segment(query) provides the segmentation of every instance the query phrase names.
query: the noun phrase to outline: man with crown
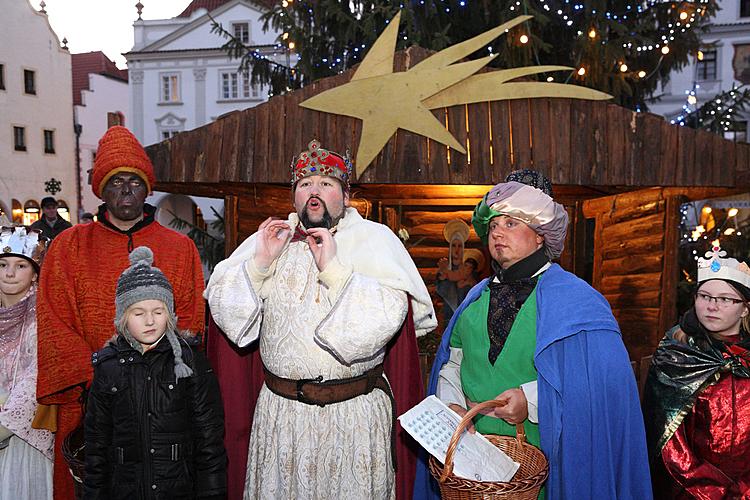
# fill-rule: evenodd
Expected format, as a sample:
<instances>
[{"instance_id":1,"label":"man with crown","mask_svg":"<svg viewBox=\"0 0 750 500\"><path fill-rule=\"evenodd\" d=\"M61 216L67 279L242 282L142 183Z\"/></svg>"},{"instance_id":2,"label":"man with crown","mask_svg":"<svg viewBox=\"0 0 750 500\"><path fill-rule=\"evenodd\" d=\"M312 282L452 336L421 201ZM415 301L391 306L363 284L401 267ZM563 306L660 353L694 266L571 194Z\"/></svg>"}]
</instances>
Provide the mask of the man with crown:
<instances>
[{"instance_id":1,"label":"man with crown","mask_svg":"<svg viewBox=\"0 0 750 500\"><path fill-rule=\"evenodd\" d=\"M703 499L750 498L750 299L750 267L732 258L725 258L727 253L716 246L698 261L697 287L693 306L665 336L654 355L646 384L643 407L651 461L655 495L667 499L698 498Z\"/></svg>"},{"instance_id":2,"label":"man with crown","mask_svg":"<svg viewBox=\"0 0 750 500\"><path fill-rule=\"evenodd\" d=\"M444 334L432 371L429 390L462 416L475 404L494 399L506 404L473 419L474 429L484 434L516 435L516 424L523 424L528 441L541 449L549 461L549 475L543 495L550 499L650 499L651 493L643 424L636 384L619 329L606 300L588 284L550 261L562 253L569 218L564 207L552 199L552 185L543 175L532 171L519 171L491 189L473 210L472 225L492 255L494 275L476 285L455 312ZM437 498L438 492L425 467L420 462L414 498Z\"/></svg>"},{"instance_id":3,"label":"man with crown","mask_svg":"<svg viewBox=\"0 0 750 500\"><path fill-rule=\"evenodd\" d=\"M269 218L228 259L217 265L205 293L213 318L229 339L242 348L258 341L265 381L259 395L253 417L244 494L245 499L274 498L390 499L396 496L394 456L407 457L395 443L395 414L404 412L421 398L421 382L418 376L407 379L389 369L389 360L398 346L411 352L411 358L400 368L417 368L415 333L422 336L437 325L430 296L410 256L397 237L386 226L364 219L349 204L350 159L324 149L314 140L291 165L294 211L284 220ZM399 495L406 499L414 481L399 481ZM406 390L416 397L400 406L398 394ZM399 474L410 465L399 459Z\"/></svg>"},{"instance_id":4,"label":"man with crown","mask_svg":"<svg viewBox=\"0 0 750 500\"><path fill-rule=\"evenodd\" d=\"M55 457L54 495L56 500L74 498L73 479L61 451L63 440L81 421L81 394L93 377L91 358L114 334L115 294L118 276L130 265L128 255L137 246L148 246L154 250L154 261L174 286L175 309L179 329L202 334L205 308L201 294L204 282L201 263L195 244L187 237L161 225L154 219L156 208L144 203L156 180L151 162L140 144L130 131L120 125L109 128L100 140L92 176L92 190L104 203L99 207L97 223L77 225L56 237L47 252L44 271L41 275L38 303L39 372L37 394L40 404L57 405L58 413Z\"/></svg>"}]
</instances>

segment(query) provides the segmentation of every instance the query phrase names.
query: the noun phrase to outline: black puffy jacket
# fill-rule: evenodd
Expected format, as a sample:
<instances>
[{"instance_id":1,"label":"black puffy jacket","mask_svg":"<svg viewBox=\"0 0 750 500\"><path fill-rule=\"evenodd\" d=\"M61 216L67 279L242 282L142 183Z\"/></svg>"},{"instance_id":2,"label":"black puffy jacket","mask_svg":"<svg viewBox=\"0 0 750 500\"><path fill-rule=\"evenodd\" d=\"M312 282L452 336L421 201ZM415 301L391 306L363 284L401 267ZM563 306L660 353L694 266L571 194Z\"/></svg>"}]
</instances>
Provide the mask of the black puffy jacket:
<instances>
[{"instance_id":1,"label":"black puffy jacket","mask_svg":"<svg viewBox=\"0 0 750 500\"><path fill-rule=\"evenodd\" d=\"M193 376L175 381L174 358L168 339L164 338L154 347L142 355L131 347L123 337L119 337L93 356L94 378L89 392L85 421L85 448L86 466L84 482L84 498L105 500L223 498L226 494L226 455L223 443L224 431L223 411L217 380L206 358L199 352L193 350L184 339L180 339L183 360L193 369Z\"/></svg>"}]
</instances>

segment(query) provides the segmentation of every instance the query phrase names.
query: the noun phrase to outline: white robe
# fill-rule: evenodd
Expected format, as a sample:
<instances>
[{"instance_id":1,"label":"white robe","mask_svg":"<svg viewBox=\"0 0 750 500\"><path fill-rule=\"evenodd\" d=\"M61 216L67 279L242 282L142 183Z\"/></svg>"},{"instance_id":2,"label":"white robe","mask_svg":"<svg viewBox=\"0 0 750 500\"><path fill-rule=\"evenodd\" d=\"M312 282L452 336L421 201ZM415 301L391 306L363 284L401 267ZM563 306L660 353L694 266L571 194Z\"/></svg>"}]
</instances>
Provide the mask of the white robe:
<instances>
[{"instance_id":1,"label":"white robe","mask_svg":"<svg viewBox=\"0 0 750 500\"><path fill-rule=\"evenodd\" d=\"M265 366L276 375L291 379L309 379L321 375L326 379L341 379L359 375L383 361L385 344L398 332L407 312L407 293L412 296L416 331L423 334L434 328L435 318L428 292L406 250L387 227L363 219L352 209L348 209L336 232L337 254L323 273L319 272L306 242L289 243L267 272L261 272L253 263L255 239L253 235L215 270L206 292L214 319L232 341L243 347L260 337L260 353ZM388 397L380 389L345 402L321 407L313 406L276 396L264 386L257 401L251 436L244 498L345 499L385 499L394 497L394 476L390 450L391 406ZM293 228L298 221L293 213L288 221Z\"/></svg>"}]
</instances>

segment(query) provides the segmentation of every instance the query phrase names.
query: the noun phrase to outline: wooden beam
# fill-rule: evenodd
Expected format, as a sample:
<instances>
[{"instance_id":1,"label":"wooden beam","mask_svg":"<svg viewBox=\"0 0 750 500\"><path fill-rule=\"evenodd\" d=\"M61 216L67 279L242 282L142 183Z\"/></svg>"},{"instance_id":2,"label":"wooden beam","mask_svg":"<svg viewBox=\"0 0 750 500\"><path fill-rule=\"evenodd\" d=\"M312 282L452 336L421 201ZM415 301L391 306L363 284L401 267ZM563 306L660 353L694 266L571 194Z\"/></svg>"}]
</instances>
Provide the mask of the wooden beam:
<instances>
[{"instance_id":1,"label":"wooden beam","mask_svg":"<svg viewBox=\"0 0 750 500\"><path fill-rule=\"evenodd\" d=\"M455 211L416 211L410 210L404 212L403 215L404 222L412 226L423 224L432 224L437 223L444 224L451 220L458 219L462 220L469 224L471 220L473 212L471 210Z\"/></svg>"},{"instance_id":2,"label":"wooden beam","mask_svg":"<svg viewBox=\"0 0 750 500\"><path fill-rule=\"evenodd\" d=\"M238 235L239 224L238 213L238 197L233 195L227 195L224 199L225 206L224 213L225 239L225 254L227 257L237 248L239 240Z\"/></svg>"},{"instance_id":3,"label":"wooden beam","mask_svg":"<svg viewBox=\"0 0 750 500\"><path fill-rule=\"evenodd\" d=\"M662 271L663 255L658 253L647 255L630 255L615 259L604 260L602 266L601 271L604 276L622 276L658 272Z\"/></svg>"},{"instance_id":4,"label":"wooden beam","mask_svg":"<svg viewBox=\"0 0 750 500\"><path fill-rule=\"evenodd\" d=\"M635 219L629 220L615 224L607 225L603 230L601 235L602 239L608 242L620 241L625 240L634 236L642 236L661 233L664 227L664 214L662 212Z\"/></svg>"},{"instance_id":5,"label":"wooden beam","mask_svg":"<svg viewBox=\"0 0 750 500\"><path fill-rule=\"evenodd\" d=\"M679 210L680 205L685 202L685 198L680 196L670 196L667 200L664 246L662 268L661 304L659 320L659 331L654 333L651 339L651 346L655 349L660 337L677 321L677 286L679 282L679 270L678 259L680 215Z\"/></svg>"},{"instance_id":6,"label":"wooden beam","mask_svg":"<svg viewBox=\"0 0 750 500\"><path fill-rule=\"evenodd\" d=\"M604 294L613 293L625 293L631 290L643 291L648 290L660 290L661 272L651 273L623 276L606 276L601 279L601 283L598 289Z\"/></svg>"}]
</instances>

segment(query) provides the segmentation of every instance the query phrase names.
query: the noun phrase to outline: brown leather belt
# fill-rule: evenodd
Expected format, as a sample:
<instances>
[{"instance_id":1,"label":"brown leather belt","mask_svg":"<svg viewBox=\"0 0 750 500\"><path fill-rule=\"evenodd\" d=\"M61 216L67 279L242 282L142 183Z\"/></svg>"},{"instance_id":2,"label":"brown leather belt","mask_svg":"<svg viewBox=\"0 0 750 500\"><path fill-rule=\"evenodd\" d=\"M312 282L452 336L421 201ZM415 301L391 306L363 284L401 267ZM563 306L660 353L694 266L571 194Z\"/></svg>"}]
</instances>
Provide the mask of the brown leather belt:
<instances>
[{"instance_id":1,"label":"brown leather belt","mask_svg":"<svg viewBox=\"0 0 750 500\"><path fill-rule=\"evenodd\" d=\"M323 407L328 404L340 403L371 392L375 389L380 389L389 397L391 404L391 453L394 472L397 468L395 442L396 405L390 386L383 375L383 365L381 364L356 377L343 379L323 380L322 376L312 379L305 379L293 380L276 376L264 366L265 383L269 390L279 396L311 405L316 405Z\"/></svg>"},{"instance_id":2,"label":"brown leather belt","mask_svg":"<svg viewBox=\"0 0 750 500\"><path fill-rule=\"evenodd\" d=\"M368 394L377 388L384 391L387 395L391 396L390 386L383 376L383 365L381 364L356 377L343 379L323 380L322 376L312 379L303 379L295 380L283 378L275 375L264 366L265 382L267 387L274 393L282 397L311 405L317 405L322 407L328 404L338 403L349 400L361 395Z\"/></svg>"}]
</instances>

